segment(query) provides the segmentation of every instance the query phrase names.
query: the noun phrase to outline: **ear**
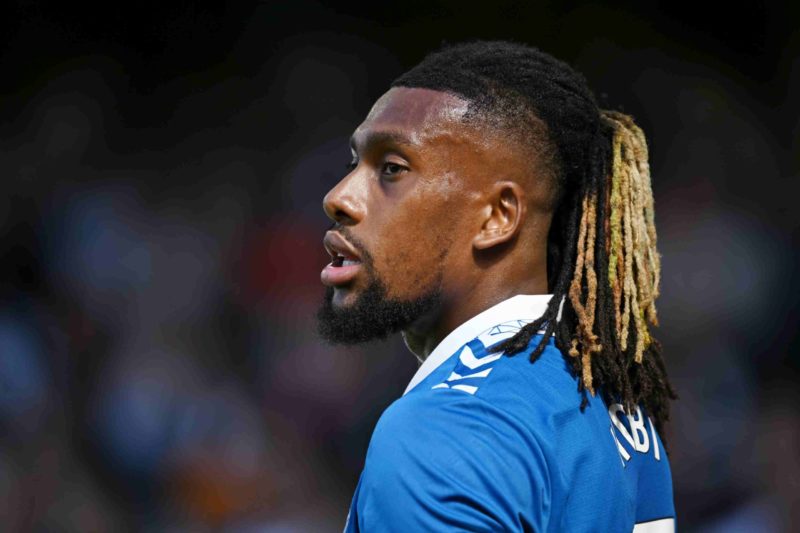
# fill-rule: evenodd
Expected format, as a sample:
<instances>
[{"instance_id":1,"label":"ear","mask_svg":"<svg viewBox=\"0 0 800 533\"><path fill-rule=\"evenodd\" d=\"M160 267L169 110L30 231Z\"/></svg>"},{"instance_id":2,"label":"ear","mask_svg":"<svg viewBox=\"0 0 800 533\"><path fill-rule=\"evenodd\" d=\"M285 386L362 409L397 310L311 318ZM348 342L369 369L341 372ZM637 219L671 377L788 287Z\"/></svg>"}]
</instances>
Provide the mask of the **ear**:
<instances>
[{"instance_id":1,"label":"ear","mask_svg":"<svg viewBox=\"0 0 800 533\"><path fill-rule=\"evenodd\" d=\"M496 182L486 198L486 202L481 212L482 224L479 233L473 238L473 246L480 250L490 248L513 239L520 230L525 214L525 193L523 188L515 182L509 181Z\"/></svg>"}]
</instances>

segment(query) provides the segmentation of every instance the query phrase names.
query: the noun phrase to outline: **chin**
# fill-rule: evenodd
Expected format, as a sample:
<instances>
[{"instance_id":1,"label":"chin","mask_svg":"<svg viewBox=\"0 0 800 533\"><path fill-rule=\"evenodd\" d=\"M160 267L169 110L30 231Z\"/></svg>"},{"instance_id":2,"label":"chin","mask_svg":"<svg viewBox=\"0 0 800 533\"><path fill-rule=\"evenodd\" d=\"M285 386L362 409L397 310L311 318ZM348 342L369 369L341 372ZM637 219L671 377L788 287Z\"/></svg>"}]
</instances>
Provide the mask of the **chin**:
<instances>
[{"instance_id":1,"label":"chin","mask_svg":"<svg viewBox=\"0 0 800 533\"><path fill-rule=\"evenodd\" d=\"M352 344L385 338L394 333L403 331L422 316L438 305L439 290L430 291L411 300L400 300L386 297L387 291L381 282L376 280L365 288L360 290L327 287L325 297L318 313L319 331L323 339L335 344Z\"/></svg>"},{"instance_id":2,"label":"chin","mask_svg":"<svg viewBox=\"0 0 800 533\"><path fill-rule=\"evenodd\" d=\"M331 289L331 303L334 309L344 309L354 306L358 299L358 294L352 287L335 287Z\"/></svg>"}]
</instances>

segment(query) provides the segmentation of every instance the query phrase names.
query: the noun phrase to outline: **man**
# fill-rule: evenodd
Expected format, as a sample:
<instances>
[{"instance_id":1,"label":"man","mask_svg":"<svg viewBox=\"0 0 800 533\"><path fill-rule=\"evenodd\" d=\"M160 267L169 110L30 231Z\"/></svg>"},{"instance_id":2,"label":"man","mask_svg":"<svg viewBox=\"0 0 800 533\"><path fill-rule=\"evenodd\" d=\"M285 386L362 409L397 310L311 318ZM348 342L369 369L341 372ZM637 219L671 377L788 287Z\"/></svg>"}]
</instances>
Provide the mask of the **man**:
<instances>
[{"instance_id":1,"label":"man","mask_svg":"<svg viewBox=\"0 0 800 533\"><path fill-rule=\"evenodd\" d=\"M335 223L323 241L332 259L320 275L328 290L319 317L321 335L332 342L361 342L401 331L407 346L423 362L402 397L386 410L376 427L346 524L346 531L673 531L675 522L670 470L659 432L667 418L669 400L674 398L650 324L655 324L659 272L646 146L643 134L627 115L599 110L583 78L565 64L535 49L506 42L475 42L438 50L394 82L353 134L350 172L324 197L324 210Z\"/></svg>"}]
</instances>

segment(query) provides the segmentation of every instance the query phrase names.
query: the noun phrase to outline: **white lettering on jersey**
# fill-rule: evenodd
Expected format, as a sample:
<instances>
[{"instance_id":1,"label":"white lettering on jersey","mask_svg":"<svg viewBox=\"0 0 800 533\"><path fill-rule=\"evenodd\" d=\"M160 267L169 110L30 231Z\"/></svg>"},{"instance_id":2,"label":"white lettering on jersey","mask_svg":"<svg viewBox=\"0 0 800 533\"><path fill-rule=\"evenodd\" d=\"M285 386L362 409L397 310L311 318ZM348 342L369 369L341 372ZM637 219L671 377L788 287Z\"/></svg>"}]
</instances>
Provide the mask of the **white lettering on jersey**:
<instances>
[{"instance_id":1,"label":"white lettering on jersey","mask_svg":"<svg viewBox=\"0 0 800 533\"><path fill-rule=\"evenodd\" d=\"M626 461L630 460L631 456L618 440L612 426L609 426L610 431L613 438L616 444L620 457L623 467L626 467Z\"/></svg>"},{"instance_id":2,"label":"white lettering on jersey","mask_svg":"<svg viewBox=\"0 0 800 533\"><path fill-rule=\"evenodd\" d=\"M655 460L660 461L660 453L658 441L655 431L655 428L651 418L647 417L650 424L651 433L654 451Z\"/></svg>"},{"instance_id":3,"label":"white lettering on jersey","mask_svg":"<svg viewBox=\"0 0 800 533\"><path fill-rule=\"evenodd\" d=\"M623 405L614 403L609 408L609 413L612 423L616 428L620 434L635 451L636 447L633 438L628 431L621 419L617 415L618 413L625 417L626 415Z\"/></svg>"},{"instance_id":4,"label":"white lettering on jersey","mask_svg":"<svg viewBox=\"0 0 800 533\"><path fill-rule=\"evenodd\" d=\"M616 436L618 432L633 451L646 454L650 449L651 440L655 460L660 461L660 451L657 438L652 420L644 416L638 405L633 413L627 413L621 404L616 403L609 406L608 411L613 426L611 432L621 457L625 461L630 460L631 456ZM650 423L649 435L645 423ZM627 420L627 427L623 420ZM613 432L615 427L617 432Z\"/></svg>"},{"instance_id":5,"label":"white lettering on jersey","mask_svg":"<svg viewBox=\"0 0 800 533\"><path fill-rule=\"evenodd\" d=\"M645 427L645 420L639 407L637 405L634 415L636 416L628 415L627 417L630 423L634 444L634 449L639 452L646 453L649 451L649 438L648 433Z\"/></svg>"}]
</instances>

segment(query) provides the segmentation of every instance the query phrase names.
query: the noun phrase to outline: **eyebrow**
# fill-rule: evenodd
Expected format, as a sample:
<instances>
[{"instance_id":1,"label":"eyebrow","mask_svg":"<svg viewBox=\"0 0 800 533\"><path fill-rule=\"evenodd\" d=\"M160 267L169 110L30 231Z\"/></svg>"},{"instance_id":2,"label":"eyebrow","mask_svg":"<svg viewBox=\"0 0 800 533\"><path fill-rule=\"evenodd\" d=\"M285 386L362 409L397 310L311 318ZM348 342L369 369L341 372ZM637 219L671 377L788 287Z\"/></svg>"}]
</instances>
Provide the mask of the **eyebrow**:
<instances>
[{"instance_id":1,"label":"eyebrow","mask_svg":"<svg viewBox=\"0 0 800 533\"><path fill-rule=\"evenodd\" d=\"M376 145L385 144L393 144L403 146L415 147L419 144L414 142L411 138L401 132L388 130L390 131L376 131L367 133L364 137L362 143L365 151ZM350 139L350 147L355 150L357 146L356 137L355 133Z\"/></svg>"}]
</instances>

